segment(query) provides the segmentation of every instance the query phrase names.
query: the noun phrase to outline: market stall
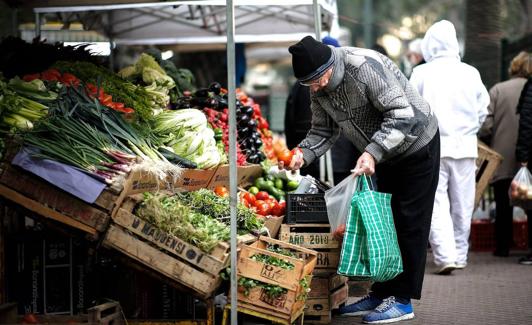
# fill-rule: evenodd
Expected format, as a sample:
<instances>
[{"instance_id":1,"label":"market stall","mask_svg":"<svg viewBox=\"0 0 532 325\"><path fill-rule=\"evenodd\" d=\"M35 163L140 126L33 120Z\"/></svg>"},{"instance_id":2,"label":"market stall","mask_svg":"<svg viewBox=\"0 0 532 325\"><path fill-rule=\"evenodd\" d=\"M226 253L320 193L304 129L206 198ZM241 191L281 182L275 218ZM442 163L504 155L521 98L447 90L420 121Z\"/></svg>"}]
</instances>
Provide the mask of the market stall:
<instances>
[{"instance_id":1,"label":"market stall","mask_svg":"<svg viewBox=\"0 0 532 325\"><path fill-rule=\"evenodd\" d=\"M113 248L203 297L211 297L220 280L220 270L231 261L231 292L239 291L236 279L237 255L237 223L244 221L247 232L259 234L261 230L254 212L242 220L241 213L250 207L238 205L237 186L247 186L261 175L263 169L252 166L274 156L263 145L269 141L267 122L260 115L260 108L244 94L236 92L234 85L234 21L238 32L239 22L244 30L254 22L272 23L269 19L276 18L292 24L298 19L288 19L287 12L309 17L297 7L310 5L311 1L292 1L290 11L271 9L250 13L250 6L267 7L263 2L239 1L238 5L247 20L233 19L233 4L227 3L227 36L217 39L228 43L228 90L215 84L195 90L185 85L186 71L174 71L158 57L142 56L138 63L121 71L118 77L89 62L82 63L65 61L57 63L50 68L25 72L19 88L39 84L39 91L59 94L61 105L46 107L57 118L45 123L36 122L37 132L27 132L22 142L37 148L40 153L20 157L20 150L8 158L22 159L45 158L69 165L90 178L112 184L88 199L75 190L67 191L64 182L53 182L52 177L44 178L63 189L60 193L68 203L80 199L81 209L97 209L106 216L92 218L102 225L88 224L84 215L64 202L55 205L37 194L44 192L52 193L55 188L45 183L44 188L35 192L35 187L15 188L13 176L6 172L2 195L34 212L85 231L108 247ZM149 216L159 216L171 201L173 205L170 213L184 209L183 217L192 214L214 217L215 212L190 211L190 197L174 194L185 190L192 191L204 187L215 189L213 202L220 198L222 206L230 207L230 219L225 214L213 223L231 232L209 244L194 239L194 234L174 233L163 229ZM36 27L38 35L42 14L55 12L124 11L123 21L138 22L127 15L145 13L139 9L151 8L152 13L162 8L189 9L173 17L161 17L169 14L161 9L157 22L140 24L153 27L162 22L183 22L179 15L201 12L196 6L226 6L222 1L183 1L159 3L36 9ZM202 17L203 24L194 27L212 34L214 27L207 22L218 20L222 11L218 10ZM146 197L132 205L131 194L161 190L173 192L162 197ZM282 196L280 188L275 198L268 201L277 211L273 215L281 214L279 205ZM144 141L147 130L139 131L145 121L157 129ZM231 295L233 310L232 320L236 321L237 294ZM123 40L132 35L123 32L113 35L115 40ZM6 89L22 97L28 94L7 85ZM62 149L74 142L77 150L66 152ZM321 15L314 13L314 19L319 31ZM79 130L91 135L89 139L80 139ZM221 164L223 154L228 155L228 165ZM256 39L258 34L247 34L248 40ZM197 227L196 220L189 220L191 227ZM109 20L109 25L117 26L117 21ZM330 4L322 2L323 8L330 8ZM115 193L107 193L110 188L116 188ZM147 39L154 36L145 30ZM136 26L131 30L139 31L142 26ZM7 163L5 171L14 168ZM178 110L166 111L167 106ZM155 30L169 30L158 26ZM29 127L27 121L20 128ZM65 142L65 134L72 140ZM316 9L319 1L313 1ZM97 144L93 149L89 143ZM183 248L176 252L175 247Z\"/></svg>"}]
</instances>

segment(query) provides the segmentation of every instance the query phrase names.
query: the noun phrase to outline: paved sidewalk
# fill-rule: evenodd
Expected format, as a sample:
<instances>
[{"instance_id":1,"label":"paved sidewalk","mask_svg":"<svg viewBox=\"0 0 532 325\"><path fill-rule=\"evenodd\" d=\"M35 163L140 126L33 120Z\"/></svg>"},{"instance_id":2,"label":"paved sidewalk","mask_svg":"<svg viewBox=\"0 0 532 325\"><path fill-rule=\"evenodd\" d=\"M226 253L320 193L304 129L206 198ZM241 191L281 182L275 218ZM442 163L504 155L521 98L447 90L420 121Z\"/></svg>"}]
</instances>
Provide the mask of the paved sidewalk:
<instances>
[{"instance_id":1,"label":"paved sidewalk","mask_svg":"<svg viewBox=\"0 0 532 325\"><path fill-rule=\"evenodd\" d=\"M422 296L422 300L413 302L416 316L415 320L399 322L398 324L405 325L421 324L426 325L467 325L532 325L532 266L518 265L517 260L520 254L514 254L507 258L492 257L491 253L470 253L468 266L465 270L455 271L449 276L442 276L433 274L436 268L432 265L432 257L429 253L427 260L427 266ZM334 325L361 324L361 317L335 317L333 321ZM350 302L357 299L350 297Z\"/></svg>"}]
</instances>

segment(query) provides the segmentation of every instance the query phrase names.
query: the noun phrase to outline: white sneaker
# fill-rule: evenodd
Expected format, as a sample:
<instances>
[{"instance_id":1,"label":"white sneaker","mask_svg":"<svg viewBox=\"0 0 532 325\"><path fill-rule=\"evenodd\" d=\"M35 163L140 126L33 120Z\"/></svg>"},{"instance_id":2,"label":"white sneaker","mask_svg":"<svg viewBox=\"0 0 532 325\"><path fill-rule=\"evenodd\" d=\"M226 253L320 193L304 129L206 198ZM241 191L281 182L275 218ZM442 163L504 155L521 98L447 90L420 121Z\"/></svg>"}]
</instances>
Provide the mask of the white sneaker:
<instances>
[{"instance_id":1,"label":"white sneaker","mask_svg":"<svg viewBox=\"0 0 532 325\"><path fill-rule=\"evenodd\" d=\"M451 274L453 270L457 269L457 265L454 263L448 263L450 264L446 264L439 268L436 272L436 274L443 275L449 275Z\"/></svg>"},{"instance_id":2,"label":"white sneaker","mask_svg":"<svg viewBox=\"0 0 532 325\"><path fill-rule=\"evenodd\" d=\"M463 262L465 263L455 263L455 268L461 270L466 268L467 264L468 263Z\"/></svg>"}]
</instances>

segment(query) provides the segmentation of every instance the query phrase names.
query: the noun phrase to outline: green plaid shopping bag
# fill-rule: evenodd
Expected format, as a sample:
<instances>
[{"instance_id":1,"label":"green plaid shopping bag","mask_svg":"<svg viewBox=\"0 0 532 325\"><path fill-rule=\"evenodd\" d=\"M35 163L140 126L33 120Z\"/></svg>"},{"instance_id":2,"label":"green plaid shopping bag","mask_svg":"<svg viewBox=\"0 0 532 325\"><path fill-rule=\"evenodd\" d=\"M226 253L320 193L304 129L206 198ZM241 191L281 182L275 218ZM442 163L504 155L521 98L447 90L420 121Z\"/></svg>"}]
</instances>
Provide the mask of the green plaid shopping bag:
<instances>
[{"instance_id":1,"label":"green plaid shopping bag","mask_svg":"<svg viewBox=\"0 0 532 325\"><path fill-rule=\"evenodd\" d=\"M402 259L397 239L391 208L391 194L377 192L371 189L366 176L359 176L359 181L351 205L351 212L346 221L346 229L343 241L338 271L342 275L368 278L376 282L384 282L392 279L403 271Z\"/></svg>"}]
</instances>

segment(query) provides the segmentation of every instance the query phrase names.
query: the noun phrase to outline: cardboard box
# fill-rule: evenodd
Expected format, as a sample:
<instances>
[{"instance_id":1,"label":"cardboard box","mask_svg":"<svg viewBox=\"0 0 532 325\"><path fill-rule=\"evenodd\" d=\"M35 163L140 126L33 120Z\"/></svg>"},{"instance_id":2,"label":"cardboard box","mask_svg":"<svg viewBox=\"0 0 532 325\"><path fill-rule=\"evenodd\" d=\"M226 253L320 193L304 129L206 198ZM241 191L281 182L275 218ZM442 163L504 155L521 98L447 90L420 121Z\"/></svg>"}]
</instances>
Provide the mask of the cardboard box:
<instances>
[{"instance_id":1,"label":"cardboard box","mask_svg":"<svg viewBox=\"0 0 532 325\"><path fill-rule=\"evenodd\" d=\"M140 170L132 171L125 182L124 189L128 195L136 194L146 192L154 192L162 190L183 191L192 191L207 187L210 182L212 177L215 173L217 168L207 170L195 169L184 169L180 177L175 180L170 179L170 177L164 180L158 179L156 175Z\"/></svg>"},{"instance_id":2,"label":"cardboard box","mask_svg":"<svg viewBox=\"0 0 532 325\"><path fill-rule=\"evenodd\" d=\"M241 166L237 167L237 185L242 187L246 187L254 182L254 180L262 175L262 167L259 165L249 165L247 166ZM222 186L229 187L229 165L220 165L217 169L210 181L208 188L213 189L217 186Z\"/></svg>"}]
</instances>

